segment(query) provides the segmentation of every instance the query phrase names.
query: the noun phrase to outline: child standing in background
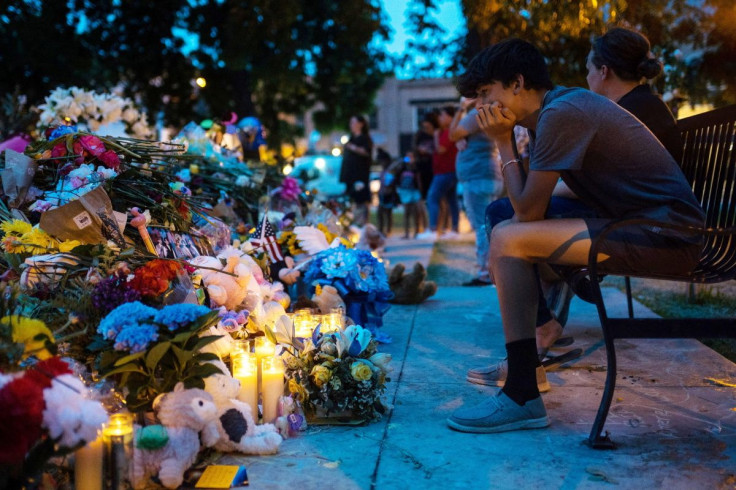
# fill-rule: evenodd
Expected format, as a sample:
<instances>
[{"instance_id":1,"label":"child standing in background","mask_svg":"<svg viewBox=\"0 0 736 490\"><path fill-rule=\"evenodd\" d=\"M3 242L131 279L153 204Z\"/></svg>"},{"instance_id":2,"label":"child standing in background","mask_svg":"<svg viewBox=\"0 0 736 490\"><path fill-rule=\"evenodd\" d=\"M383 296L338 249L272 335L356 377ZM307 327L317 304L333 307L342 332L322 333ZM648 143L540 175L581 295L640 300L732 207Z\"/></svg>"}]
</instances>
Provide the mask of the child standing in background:
<instances>
[{"instance_id":1,"label":"child standing in background","mask_svg":"<svg viewBox=\"0 0 736 490\"><path fill-rule=\"evenodd\" d=\"M419 190L419 174L417 170L415 157L413 152L407 152L397 172L398 188L398 192L399 200L404 208L405 219L404 220L405 240L410 237L409 232L411 220L414 224L414 232L413 237L416 237L419 232L419 207L421 198L421 194Z\"/></svg>"},{"instance_id":2,"label":"child standing in background","mask_svg":"<svg viewBox=\"0 0 736 490\"><path fill-rule=\"evenodd\" d=\"M378 228L381 233L388 237L392 229L394 207L399 203L396 188L396 178L391 167L391 156L384 150L379 147L376 157L376 162L380 164L382 168L380 176L380 188L378 194L379 201L378 205L377 216Z\"/></svg>"}]
</instances>

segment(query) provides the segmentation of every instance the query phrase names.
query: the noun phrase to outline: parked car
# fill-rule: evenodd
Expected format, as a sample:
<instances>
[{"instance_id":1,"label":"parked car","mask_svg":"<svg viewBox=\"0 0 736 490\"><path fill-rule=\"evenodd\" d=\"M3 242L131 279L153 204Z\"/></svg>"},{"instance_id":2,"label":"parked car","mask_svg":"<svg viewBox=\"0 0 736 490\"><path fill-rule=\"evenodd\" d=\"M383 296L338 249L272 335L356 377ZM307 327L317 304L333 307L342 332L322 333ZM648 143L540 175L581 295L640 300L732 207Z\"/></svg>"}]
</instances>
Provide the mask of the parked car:
<instances>
[{"instance_id":1,"label":"parked car","mask_svg":"<svg viewBox=\"0 0 736 490\"><path fill-rule=\"evenodd\" d=\"M298 180L305 190L312 191L317 190L317 198L321 200L340 197L344 197L346 193L346 185L339 181L342 160L343 156L323 155L307 155L295 159L293 169L289 175ZM380 171L371 171L370 189L375 193L380 185L379 181Z\"/></svg>"},{"instance_id":2,"label":"parked car","mask_svg":"<svg viewBox=\"0 0 736 490\"><path fill-rule=\"evenodd\" d=\"M317 191L317 199L326 199L340 196L345 194L345 184L339 181L341 163L343 158L330 155L309 155L300 157L295 159L294 166L290 176L298 180L304 189L310 191Z\"/></svg>"}]
</instances>

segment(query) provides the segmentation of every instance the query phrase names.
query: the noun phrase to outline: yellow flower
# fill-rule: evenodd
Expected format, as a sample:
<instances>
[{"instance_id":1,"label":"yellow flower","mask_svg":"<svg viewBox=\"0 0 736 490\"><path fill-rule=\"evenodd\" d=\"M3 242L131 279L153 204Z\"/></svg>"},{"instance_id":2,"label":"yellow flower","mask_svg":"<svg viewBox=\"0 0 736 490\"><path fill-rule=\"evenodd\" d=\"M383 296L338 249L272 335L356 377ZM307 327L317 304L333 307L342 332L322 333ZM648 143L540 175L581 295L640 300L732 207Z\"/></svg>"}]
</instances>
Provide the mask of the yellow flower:
<instances>
[{"instance_id":1,"label":"yellow flower","mask_svg":"<svg viewBox=\"0 0 736 490\"><path fill-rule=\"evenodd\" d=\"M82 243L77 240L64 240L59 243L58 246L59 251L63 253L64 252L70 252L76 247L82 245Z\"/></svg>"},{"instance_id":2,"label":"yellow flower","mask_svg":"<svg viewBox=\"0 0 736 490\"><path fill-rule=\"evenodd\" d=\"M52 356L45 347L46 340L53 342L55 341L53 334L48 328L43 321L15 315L13 316L7 316L0 319L0 323L10 324L12 328L12 336L13 342L25 344L24 359L32 354L42 360L47 359ZM46 336L46 339L37 340L36 337L40 335Z\"/></svg>"},{"instance_id":3,"label":"yellow flower","mask_svg":"<svg viewBox=\"0 0 736 490\"><path fill-rule=\"evenodd\" d=\"M306 391L296 380L292 378L293 379L289 379L288 386L289 392L297 397L297 399L303 402L309 397Z\"/></svg>"},{"instance_id":4,"label":"yellow flower","mask_svg":"<svg viewBox=\"0 0 736 490\"><path fill-rule=\"evenodd\" d=\"M332 373L330 369L322 365L314 366L310 374L313 378L315 384L319 387L321 387L331 379Z\"/></svg>"},{"instance_id":5,"label":"yellow flower","mask_svg":"<svg viewBox=\"0 0 736 490\"><path fill-rule=\"evenodd\" d=\"M42 248L46 249L51 248L55 248L59 243L47 233L35 225L31 230L22 235L21 240L26 246L29 246L29 251L33 251Z\"/></svg>"},{"instance_id":6,"label":"yellow flower","mask_svg":"<svg viewBox=\"0 0 736 490\"><path fill-rule=\"evenodd\" d=\"M372 371L369 365L365 363L360 361L355 361L351 366L351 374L354 379L358 381L364 381L369 380L372 376Z\"/></svg>"},{"instance_id":7,"label":"yellow flower","mask_svg":"<svg viewBox=\"0 0 736 490\"><path fill-rule=\"evenodd\" d=\"M0 229L5 235L9 235L20 236L31 231L33 226L29 223L19 220L15 219L11 221L5 221L0 224Z\"/></svg>"}]
</instances>

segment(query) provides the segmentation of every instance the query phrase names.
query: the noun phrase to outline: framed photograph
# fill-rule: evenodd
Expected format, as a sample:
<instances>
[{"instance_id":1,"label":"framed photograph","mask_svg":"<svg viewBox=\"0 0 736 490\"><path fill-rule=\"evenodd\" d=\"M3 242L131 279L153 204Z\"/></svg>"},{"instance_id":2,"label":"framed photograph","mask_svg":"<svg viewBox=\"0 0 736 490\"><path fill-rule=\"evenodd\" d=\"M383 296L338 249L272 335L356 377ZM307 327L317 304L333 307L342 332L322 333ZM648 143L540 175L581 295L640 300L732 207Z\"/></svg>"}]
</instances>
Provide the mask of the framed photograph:
<instances>
[{"instance_id":1,"label":"framed photograph","mask_svg":"<svg viewBox=\"0 0 736 490\"><path fill-rule=\"evenodd\" d=\"M164 227L148 227L148 231L157 254L161 258L189 259L203 255L214 255L214 251L206 237L197 234L191 233L174 232Z\"/></svg>"}]
</instances>

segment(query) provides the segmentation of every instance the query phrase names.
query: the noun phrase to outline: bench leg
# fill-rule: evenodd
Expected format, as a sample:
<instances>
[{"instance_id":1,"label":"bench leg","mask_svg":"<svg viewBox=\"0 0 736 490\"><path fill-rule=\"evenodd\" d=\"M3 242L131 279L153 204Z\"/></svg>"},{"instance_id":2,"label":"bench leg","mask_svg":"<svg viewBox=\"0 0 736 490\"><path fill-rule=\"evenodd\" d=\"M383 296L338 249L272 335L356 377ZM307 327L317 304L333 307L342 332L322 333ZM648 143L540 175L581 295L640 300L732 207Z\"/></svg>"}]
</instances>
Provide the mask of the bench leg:
<instances>
[{"instance_id":1,"label":"bench leg","mask_svg":"<svg viewBox=\"0 0 736 490\"><path fill-rule=\"evenodd\" d=\"M604 324L603 331L606 349L607 361L607 371L605 387L602 396L598 411L587 443L594 449L615 449L615 445L609 437L607 432L603 436L603 431L615 388L617 370L614 340L607 332Z\"/></svg>"},{"instance_id":2,"label":"bench leg","mask_svg":"<svg viewBox=\"0 0 736 490\"><path fill-rule=\"evenodd\" d=\"M628 311L629 318L634 318L633 304L631 286L631 281L630 276L625 276L625 287L627 299L627 303Z\"/></svg>"}]
</instances>

